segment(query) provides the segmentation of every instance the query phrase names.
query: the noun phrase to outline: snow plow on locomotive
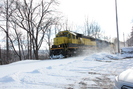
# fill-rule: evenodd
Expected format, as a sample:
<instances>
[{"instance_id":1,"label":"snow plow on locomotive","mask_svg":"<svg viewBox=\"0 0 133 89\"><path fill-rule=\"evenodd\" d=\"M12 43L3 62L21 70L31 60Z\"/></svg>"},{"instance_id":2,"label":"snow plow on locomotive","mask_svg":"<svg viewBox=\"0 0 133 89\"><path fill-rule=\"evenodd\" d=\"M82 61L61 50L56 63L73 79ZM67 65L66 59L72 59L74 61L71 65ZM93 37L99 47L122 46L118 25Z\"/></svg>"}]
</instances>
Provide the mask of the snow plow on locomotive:
<instances>
[{"instance_id":1,"label":"snow plow on locomotive","mask_svg":"<svg viewBox=\"0 0 133 89\"><path fill-rule=\"evenodd\" d=\"M91 50L93 50L97 48L101 48L103 45L104 43L104 47L107 47L112 45L112 43L105 41L97 39L94 38L89 36L85 36L81 34L69 31L65 30L67 31L62 31L58 33L54 39L54 42L50 50L50 58L64 58L80 54L83 50L93 49Z\"/></svg>"}]
</instances>

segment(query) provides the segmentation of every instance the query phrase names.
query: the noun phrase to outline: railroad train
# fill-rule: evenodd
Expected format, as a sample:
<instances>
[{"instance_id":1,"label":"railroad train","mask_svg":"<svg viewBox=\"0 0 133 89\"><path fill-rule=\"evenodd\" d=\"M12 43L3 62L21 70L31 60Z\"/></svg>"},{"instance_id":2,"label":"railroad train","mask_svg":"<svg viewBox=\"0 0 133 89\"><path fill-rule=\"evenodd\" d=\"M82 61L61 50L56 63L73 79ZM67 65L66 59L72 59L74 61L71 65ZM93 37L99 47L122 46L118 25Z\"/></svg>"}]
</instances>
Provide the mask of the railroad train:
<instances>
[{"instance_id":1,"label":"railroad train","mask_svg":"<svg viewBox=\"0 0 133 89\"><path fill-rule=\"evenodd\" d=\"M60 31L57 35L56 33L56 37L54 39L53 44L50 50L50 57L51 59L60 58L64 58L80 54L80 52L81 54L83 50L91 50L100 49L114 45L113 44L113 43L98 39L95 38L90 36L85 36L82 34L66 30L64 31Z\"/></svg>"}]
</instances>

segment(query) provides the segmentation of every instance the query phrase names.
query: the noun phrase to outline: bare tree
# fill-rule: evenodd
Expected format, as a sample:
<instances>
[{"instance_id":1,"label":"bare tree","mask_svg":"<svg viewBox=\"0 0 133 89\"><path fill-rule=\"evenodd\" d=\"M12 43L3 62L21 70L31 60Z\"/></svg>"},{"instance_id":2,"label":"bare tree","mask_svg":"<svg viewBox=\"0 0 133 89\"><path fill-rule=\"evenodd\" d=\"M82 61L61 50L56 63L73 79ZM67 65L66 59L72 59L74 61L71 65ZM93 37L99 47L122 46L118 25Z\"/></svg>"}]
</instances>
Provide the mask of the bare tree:
<instances>
[{"instance_id":1,"label":"bare tree","mask_svg":"<svg viewBox=\"0 0 133 89\"><path fill-rule=\"evenodd\" d=\"M62 27L63 27L61 23L58 21L61 19L58 19L55 23L54 25L55 35L60 31L61 31Z\"/></svg>"},{"instance_id":2,"label":"bare tree","mask_svg":"<svg viewBox=\"0 0 133 89\"><path fill-rule=\"evenodd\" d=\"M8 27L9 23L9 12L8 14L9 10L9 7L8 0L6 2L6 41L7 53L7 60L9 60L9 44L8 40L9 30L8 32L9 29L9 25Z\"/></svg>"},{"instance_id":3,"label":"bare tree","mask_svg":"<svg viewBox=\"0 0 133 89\"><path fill-rule=\"evenodd\" d=\"M10 41L12 45L13 50L14 50L17 56L19 57L19 60L22 60L25 59L25 55L24 55L24 43L23 43L23 37L24 35L23 35L23 32L21 32L21 30L18 30L18 29L17 27L16 24L13 23L11 23L11 26L12 26L12 31L13 33L10 36L9 38L10 38ZM15 47L15 46L17 46ZM16 48L17 47L17 49ZM18 51L17 51L18 50Z\"/></svg>"},{"instance_id":4,"label":"bare tree","mask_svg":"<svg viewBox=\"0 0 133 89\"><path fill-rule=\"evenodd\" d=\"M1 21L5 22L5 24L1 25L0 28L5 32L6 36L6 58L5 62L8 63L10 55L9 50L9 21L11 16L13 12L14 11L9 9L12 7L14 0L10 0L9 2L9 0L5 0L3 4L1 4L0 8L0 12L1 14L0 15Z\"/></svg>"},{"instance_id":5,"label":"bare tree","mask_svg":"<svg viewBox=\"0 0 133 89\"><path fill-rule=\"evenodd\" d=\"M35 5L33 0L30 0L29 2L26 0L25 0L21 2L20 1L16 1L16 13L13 13L11 20L12 22L22 29L24 29L27 33L27 40L28 48L29 58L32 58L32 56L35 56L35 59L38 59L38 52L42 44L44 37L45 34L49 27L53 24L55 16L54 18L54 16L55 10L52 8L51 7L56 4L58 3L53 0L48 1L50 2L44 2L46 1L42 0L41 1L39 4ZM35 53L34 54L34 55L31 54Z\"/></svg>"},{"instance_id":6,"label":"bare tree","mask_svg":"<svg viewBox=\"0 0 133 89\"><path fill-rule=\"evenodd\" d=\"M45 42L47 43L48 47L48 54L50 54L49 51L50 53L51 41L52 30L52 26L51 28L50 26L46 32Z\"/></svg>"},{"instance_id":7,"label":"bare tree","mask_svg":"<svg viewBox=\"0 0 133 89\"><path fill-rule=\"evenodd\" d=\"M85 25L85 29L83 33L86 35L90 35L91 33L90 24L88 20L88 18L86 18L85 20L84 27Z\"/></svg>"},{"instance_id":8,"label":"bare tree","mask_svg":"<svg viewBox=\"0 0 133 89\"><path fill-rule=\"evenodd\" d=\"M64 22L60 22L62 23L61 26L62 24L62 29L65 30L67 30L71 31L73 26L72 23L70 26L69 24L69 20L67 18Z\"/></svg>"},{"instance_id":9,"label":"bare tree","mask_svg":"<svg viewBox=\"0 0 133 89\"><path fill-rule=\"evenodd\" d=\"M94 22L89 22L88 18L86 19L85 20L85 26L84 24L85 28L84 34L88 36L92 36L96 38L100 38L102 32L100 26L99 27L98 23Z\"/></svg>"},{"instance_id":10,"label":"bare tree","mask_svg":"<svg viewBox=\"0 0 133 89\"><path fill-rule=\"evenodd\" d=\"M18 56L20 60L25 59L24 50L25 43L27 44L28 56L30 59L34 57L36 59L38 59L38 52L44 40L43 40L45 36L44 36L47 30L49 30L53 24L57 23L55 19L58 16L55 16L56 10L52 7L58 4L55 0L46 0L48 1L42 0L37 4L35 4L36 0L12 0L8 1L8 0L1 6L0 5L1 18L3 18L3 21L6 21L6 23L4 26L0 26L1 29L6 33L7 43L7 50L9 50L8 38L9 40L11 45L14 50L14 51ZM26 36L27 34L27 41L22 39L24 31ZM10 26L10 35L8 29ZM8 51L7 52L6 56L9 56ZM16 51L16 47L17 45L18 51ZM20 30L21 28L22 32ZM6 28L5 26L6 24ZM11 33L12 32L14 33Z\"/></svg>"}]
</instances>

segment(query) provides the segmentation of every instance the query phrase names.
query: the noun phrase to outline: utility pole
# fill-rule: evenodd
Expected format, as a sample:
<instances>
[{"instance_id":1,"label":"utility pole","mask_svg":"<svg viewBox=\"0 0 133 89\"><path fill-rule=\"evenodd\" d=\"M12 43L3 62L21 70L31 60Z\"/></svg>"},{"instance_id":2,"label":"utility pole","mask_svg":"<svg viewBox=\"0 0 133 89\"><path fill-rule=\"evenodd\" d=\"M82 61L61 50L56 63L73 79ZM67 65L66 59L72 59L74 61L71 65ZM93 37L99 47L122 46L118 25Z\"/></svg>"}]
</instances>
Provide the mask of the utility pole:
<instances>
[{"instance_id":1,"label":"utility pole","mask_svg":"<svg viewBox=\"0 0 133 89\"><path fill-rule=\"evenodd\" d=\"M120 49L119 40L119 35L118 24L118 20L117 7L117 0L115 0L115 5L116 17L116 23L117 35L117 43L118 49L118 53L120 53Z\"/></svg>"},{"instance_id":2,"label":"utility pole","mask_svg":"<svg viewBox=\"0 0 133 89\"><path fill-rule=\"evenodd\" d=\"M9 16L8 12L9 6L8 8L9 4L8 6L8 0L6 2L6 57L7 57L6 61L8 64L9 58L9 43L8 39L9 35L8 33L9 27Z\"/></svg>"},{"instance_id":3,"label":"utility pole","mask_svg":"<svg viewBox=\"0 0 133 89\"><path fill-rule=\"evenodd\" d=\"M125 36L123 31L123 36L124 48L126 45L125 40Z\"/></svg>"}]
</instances>

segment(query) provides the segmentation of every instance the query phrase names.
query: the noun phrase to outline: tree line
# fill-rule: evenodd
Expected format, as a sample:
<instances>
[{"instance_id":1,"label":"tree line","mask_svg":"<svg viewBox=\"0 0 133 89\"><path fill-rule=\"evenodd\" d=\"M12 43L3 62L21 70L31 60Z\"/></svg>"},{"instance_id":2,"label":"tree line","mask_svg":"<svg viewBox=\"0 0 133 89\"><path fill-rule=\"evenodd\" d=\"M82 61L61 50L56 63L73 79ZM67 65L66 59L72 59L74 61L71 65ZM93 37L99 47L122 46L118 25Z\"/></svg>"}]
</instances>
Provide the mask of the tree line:
<instances>
[{"instance_id":1,"label":"tree line","mask_svg":"<svg viewBox=\"0 0 133 89\"><path fill-rule=\"evenodd\" d=\"M38 52L44 40L45 36L50 30L52 26L56 24L59 18L58 16L55 8L58 4L59 3L54 0L41 0L38 2L35 0L6 0L1 4L0 11L1 12L0 17L1 19L5 24L0 25L1 30L5 32L6 36L6 54L5 52L6 57L4 60L5 64L6 62L7 64L10 59L11 55L10 51L14 52L17 56L18 56L19 60L30 59L39 59ZM27 55L25 55L25 50L27 50Z\"/></svg>"}]
</instances>

